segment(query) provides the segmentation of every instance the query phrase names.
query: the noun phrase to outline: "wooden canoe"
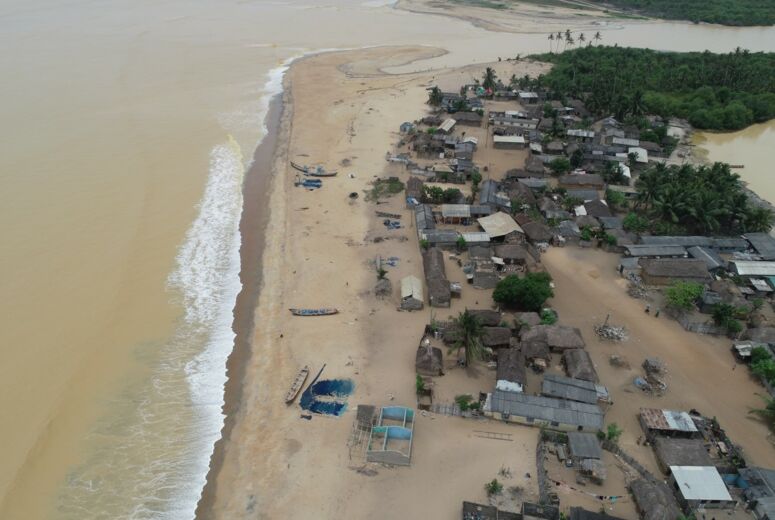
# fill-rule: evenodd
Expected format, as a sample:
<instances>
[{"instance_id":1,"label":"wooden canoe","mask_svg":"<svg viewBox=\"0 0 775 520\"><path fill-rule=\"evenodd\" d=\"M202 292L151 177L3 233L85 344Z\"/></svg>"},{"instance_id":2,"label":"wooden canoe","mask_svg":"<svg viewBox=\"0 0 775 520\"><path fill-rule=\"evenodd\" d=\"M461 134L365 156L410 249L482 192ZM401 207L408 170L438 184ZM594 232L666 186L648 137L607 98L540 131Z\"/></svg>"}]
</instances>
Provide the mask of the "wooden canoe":
<instances>
[{"instance_id":1,"label":"wooden canoe","mask_svg":"<svg viewBox=\"0 0 775 520\"><path fill-rule=\"evenodd\" d=\"M321 167L312 167L300 165L291 161L290 163L293 168L309 176L318 177L333 177L337 175L338 171L332 171L328 172Z\"/></svg>"},{"instance_id":2,"label":"wooden canoe","mask_svg":"<svg viewBox=\"0 0 775 520\"><path fill-rule=\"evenodd\" d=\"M289 308L290 312L294 315L299 316L323 316L337 314L338 310L335 308L304 309L298 308Z\"/></svg>"},{"instance_id":3,"label":"wooden canoe","mask_svg":"<svg viewBox=\"0 0 775 520\"><path fill-rule=\"evenodd\" d=\"M301 390L309 374L310 370L308 366L304 366L297 374L293 382L286 395L285 400L286 404L291 404L295 399Z\"/></svg>"}]
</instances>

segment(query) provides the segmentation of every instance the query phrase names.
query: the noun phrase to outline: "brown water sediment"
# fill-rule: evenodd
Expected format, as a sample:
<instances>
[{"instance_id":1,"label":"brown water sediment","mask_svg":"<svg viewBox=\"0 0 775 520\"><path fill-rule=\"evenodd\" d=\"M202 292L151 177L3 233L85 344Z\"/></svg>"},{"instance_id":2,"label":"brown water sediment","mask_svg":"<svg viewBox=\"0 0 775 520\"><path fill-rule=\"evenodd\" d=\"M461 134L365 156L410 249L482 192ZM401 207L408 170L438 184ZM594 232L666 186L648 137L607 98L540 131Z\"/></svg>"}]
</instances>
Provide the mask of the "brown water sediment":
<instances>
[{"instance_id":1,"label":"brown water sediment","mask_svg":"<svg viewBox=\"0 0 775 520\"><path fill-rule=\"evenodd\" d=\"M226 366L227 378L224 389L224 403L222 410L225 416L220 438L215 444L205 485L196 510L196 518L212 518L211 506L216 490L216 479L223 462L224 449L229 440L242 399L243 379L248 361L252 355L252 340L255 324L254 314L261 286L261 261L265 238L264 232L269 218L268 203L269 189L274 172L273 167L281 125L286 111L283 101L283 93L272 98L265 122L267 133L254 152L253 162L245 176L243 187L243 207L239 227L241 241L240 252L240 279L242 288L238 295L233 312L234 318L232 328L235 334L234 347L227 360Z\"/></svg>"}]
</instances>

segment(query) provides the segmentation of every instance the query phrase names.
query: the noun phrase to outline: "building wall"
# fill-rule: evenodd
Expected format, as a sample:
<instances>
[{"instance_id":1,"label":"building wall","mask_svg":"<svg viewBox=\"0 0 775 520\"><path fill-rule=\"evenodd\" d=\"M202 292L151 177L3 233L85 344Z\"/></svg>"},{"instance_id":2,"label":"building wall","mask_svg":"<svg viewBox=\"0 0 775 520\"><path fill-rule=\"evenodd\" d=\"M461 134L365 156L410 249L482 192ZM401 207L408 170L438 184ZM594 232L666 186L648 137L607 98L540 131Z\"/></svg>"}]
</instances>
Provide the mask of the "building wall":
<instances>
[{"instance_id":1,"label":"building wall","mask_svg":"<svg viewBox=\"0 0 775 520\"><path fill-rule=\"evenodd\" d=\"M583 428L579 430L577 425L563 424L554 425L547 421L536 419L532 421L527 417L512 415L510 415L506 420L500 412L485 412L485 415L492 418L500 421L507 422L529 426L542 427L552 430L565 432L578 431L594 433L598 431L597 429Z\"/></svg>"}]
</instances>

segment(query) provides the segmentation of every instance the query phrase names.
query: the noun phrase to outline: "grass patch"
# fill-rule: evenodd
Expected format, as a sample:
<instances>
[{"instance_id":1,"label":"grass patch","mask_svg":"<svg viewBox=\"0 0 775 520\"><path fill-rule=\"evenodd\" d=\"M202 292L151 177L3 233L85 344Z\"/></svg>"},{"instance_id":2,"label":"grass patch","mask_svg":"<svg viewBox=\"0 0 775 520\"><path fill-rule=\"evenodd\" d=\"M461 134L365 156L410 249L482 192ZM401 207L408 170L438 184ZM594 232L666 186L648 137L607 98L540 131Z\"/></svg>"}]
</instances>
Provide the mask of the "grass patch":
<instances>
[{"instance_id":1,"label":"grass patch","mask_svg":"<svg viewBox=\"0 0 775 520\"><path fill-rule=\"evenodd\" d=\"M372 184L372 189L366 192L366 201L377 201L382 198L389 197L404 190L404 183L397 178L392 177L385 179L377 179Z\"/></svg>"}]
</instances>

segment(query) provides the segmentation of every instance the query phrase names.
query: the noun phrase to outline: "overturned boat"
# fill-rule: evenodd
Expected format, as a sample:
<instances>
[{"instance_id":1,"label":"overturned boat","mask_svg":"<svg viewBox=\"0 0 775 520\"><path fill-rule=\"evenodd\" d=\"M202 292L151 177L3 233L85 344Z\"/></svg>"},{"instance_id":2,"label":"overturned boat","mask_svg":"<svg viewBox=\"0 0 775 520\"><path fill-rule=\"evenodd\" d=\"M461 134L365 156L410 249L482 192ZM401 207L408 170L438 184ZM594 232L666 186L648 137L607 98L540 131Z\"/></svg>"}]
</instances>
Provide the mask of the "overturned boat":
<instances>
[{"instance_id":1,"label":"overturned boat","mask_svg":"<svg viewBox=\"0 0 775 520\"><path fill-rule=\"evenodd\" d=\"M319 166L314 167L308 166L300 165L291 161L290 163L293 168L303 173L308 176L317 177L333 177L337 175L338 171L326 171L323 167Z\"/></svg>"},{"instance_id":2,"label":"overturned boat","mask_svg":"<svg viewBox=\"0 0 775 520\"><path fill-rule=\"evenodd\" d=\"M309 374L310 370L308 366L305 366L301 369L300 369L287 393L285 399L286 404L291 404L295 399L301 390Z\"/></svg>"},{"instance_id":3,"label":"overturned boat","mask_svg":"<svg viewBox=\"0 0 775 520\"><path fill-rule=\"evenodd\" d=\"M296 316L323 316L337 314L338 310L335 308L323 308L313 309L293 308L289 308L291 313Z\"/></svg>"}]
</instances>

